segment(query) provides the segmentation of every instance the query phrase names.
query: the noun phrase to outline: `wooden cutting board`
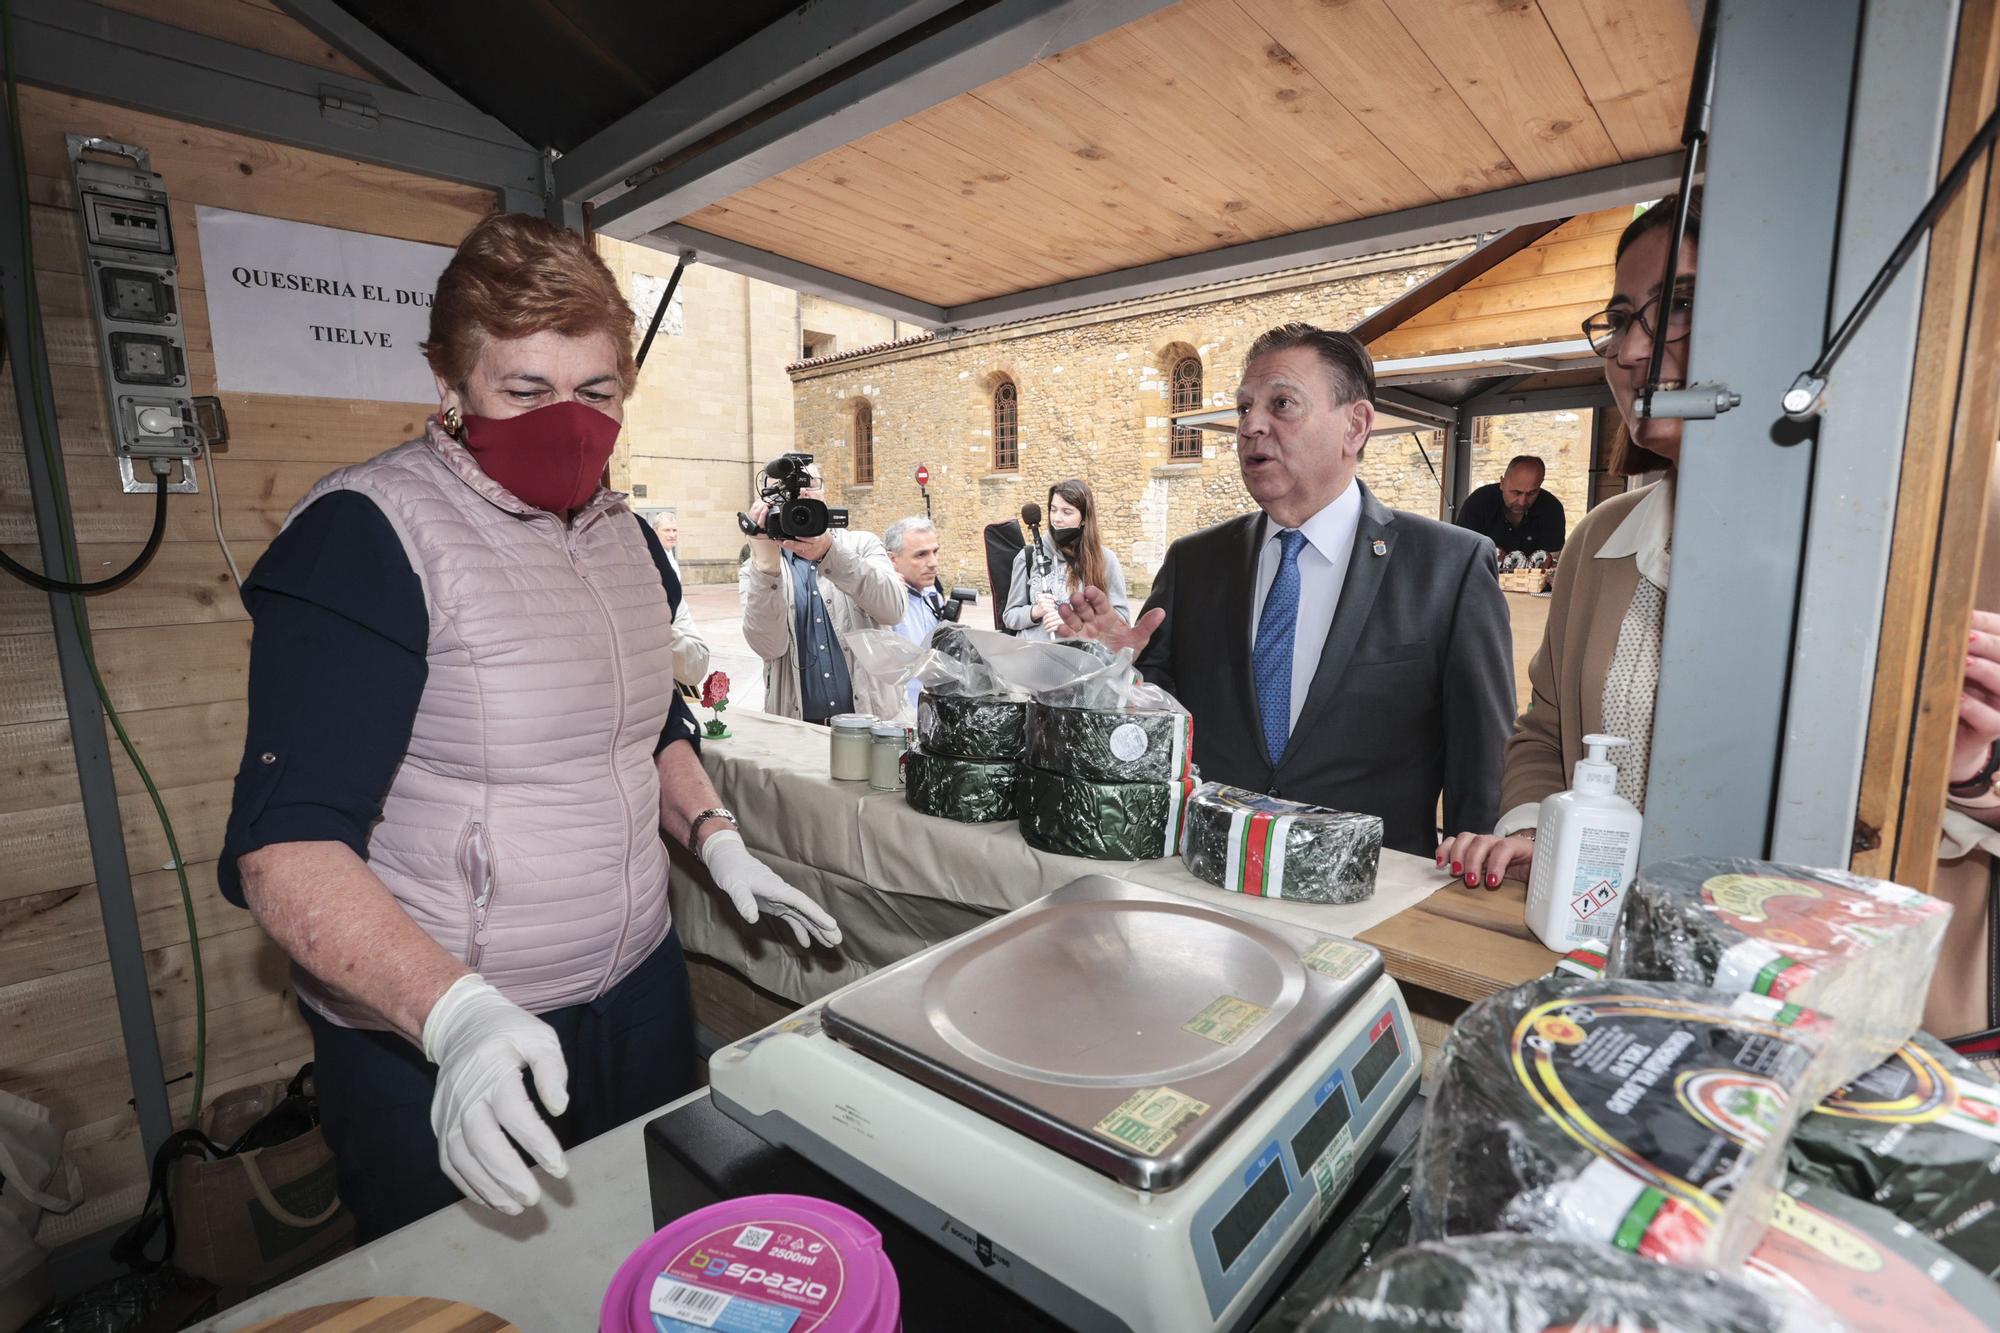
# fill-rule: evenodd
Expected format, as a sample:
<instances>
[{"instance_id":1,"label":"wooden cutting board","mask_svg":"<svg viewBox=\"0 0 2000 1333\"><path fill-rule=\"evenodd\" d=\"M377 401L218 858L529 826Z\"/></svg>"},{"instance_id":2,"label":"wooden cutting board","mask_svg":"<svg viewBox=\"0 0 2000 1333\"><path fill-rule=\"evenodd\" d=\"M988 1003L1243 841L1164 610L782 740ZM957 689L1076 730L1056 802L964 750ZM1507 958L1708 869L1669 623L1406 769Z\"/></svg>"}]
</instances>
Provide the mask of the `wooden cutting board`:
<instances>
[{"instance_id":1,"label":"wooden cutting board","mask_svg":"<svg viewBox=\"0 0 2000 1333\"><path fill-rule=\"evenodd\" d=\"M500 1317L461 1303L434 1298L414 1297L377 1297L318 1306L276 1318L245 1329L241 1333L521 1333L515 1326Z\"/></svg>"}]
</instances>

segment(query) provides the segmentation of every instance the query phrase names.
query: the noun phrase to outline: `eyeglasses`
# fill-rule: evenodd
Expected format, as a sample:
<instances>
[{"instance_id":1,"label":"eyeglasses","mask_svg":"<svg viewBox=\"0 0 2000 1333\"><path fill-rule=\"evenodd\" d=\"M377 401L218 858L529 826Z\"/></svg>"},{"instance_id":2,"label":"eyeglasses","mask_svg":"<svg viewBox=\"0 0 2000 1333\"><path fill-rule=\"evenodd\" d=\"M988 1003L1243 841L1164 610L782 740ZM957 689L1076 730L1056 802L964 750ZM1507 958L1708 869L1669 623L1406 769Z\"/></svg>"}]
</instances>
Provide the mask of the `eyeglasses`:
<instances>
[{"instance_id":1,"label":"eyeglasses","mask_svg":"<svg viewBox=\"0 0 2000 1333\"><path fill-rule=\"evenodd\" d=\"M1645 313L1646 309L1658 303L1657 297L1635 309L1620 307L1608 308L1582 321L1582 329L1594 352L1604 358L1615 355L1625 336L1635 324L1651 339L1662 335ZM1665 338L1668 343L1684 341L1690 333L1693 303L1691 294L1677 294L1668 305Z\"/></svg>"}]
</instances>

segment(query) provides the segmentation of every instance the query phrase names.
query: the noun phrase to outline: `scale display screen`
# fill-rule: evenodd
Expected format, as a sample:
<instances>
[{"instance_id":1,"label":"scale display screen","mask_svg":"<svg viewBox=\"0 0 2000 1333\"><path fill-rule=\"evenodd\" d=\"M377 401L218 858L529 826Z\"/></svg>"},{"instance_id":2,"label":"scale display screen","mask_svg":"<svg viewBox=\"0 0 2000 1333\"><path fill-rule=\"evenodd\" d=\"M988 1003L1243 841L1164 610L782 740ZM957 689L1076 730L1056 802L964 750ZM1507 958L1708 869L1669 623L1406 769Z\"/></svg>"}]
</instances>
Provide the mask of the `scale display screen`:
<instances>
[{"instance_id":1,"label":"scale display screen","mask_svg":"<svg viewBox=\"0 0 2000 1333\"><path fill-rule=\"evenodd\" d=\"M1351 1071L1358 1098L1364 1103L1394 1064L1401 1052L1395 1024L1389 1021Z\"/></svg>"},{"instance_id":2,"label":"scale display screen","mask_svg":"<svg viewBox=\"0 0 2000 1333\"><path fill-rule=\"evenodd\" d=\"M1300 1129L1292 1140L1293 1157L1302 1173L1308 1173L1327 1147L1351 1120L1351 1109L1344 1086L1336 1085L1325 1100Z\"/></svg>"},{"instance_id":3,"label":"scale display screen","mask_svg":"<svg viewBox=\"0 0 2000 1333\"><path fill-rule=\"evenodd\" d=\"M1269 1163L1251 1186L1215 1227L1212 1234L1221 1268L1226 1271L1234 1264L1271 1216L1283 1205L1289 1194L1281 1157L1274 1155Z\"/></svg>"}]
</instances>

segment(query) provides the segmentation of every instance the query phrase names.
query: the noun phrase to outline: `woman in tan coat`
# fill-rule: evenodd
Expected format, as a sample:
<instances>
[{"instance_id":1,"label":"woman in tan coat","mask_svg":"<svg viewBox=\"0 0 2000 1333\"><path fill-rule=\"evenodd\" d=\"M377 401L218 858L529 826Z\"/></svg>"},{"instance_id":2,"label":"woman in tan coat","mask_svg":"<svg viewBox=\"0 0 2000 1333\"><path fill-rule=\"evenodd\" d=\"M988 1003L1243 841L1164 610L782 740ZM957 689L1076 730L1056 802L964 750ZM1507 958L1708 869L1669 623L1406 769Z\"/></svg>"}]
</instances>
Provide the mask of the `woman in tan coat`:
<instances>
[{"instance_id":1,"label":"woman in tan coat","mask_svg":"<svg viewBox=\"0 0 2000 1333\"><path fill-rule=\"evenodd\" d=\"M1625 477L1661 473L1659 480L1604 501L1579 523L1566 544L1542 644L1530 664L1531 701L1505 751L1500 820L1492 833L1463 832L1443 840L1436 857L1467 885L1497 888L1505 877L1525 878L1532 863L1540 800L1567 788L1586 734L1608 732L1631 742L1619 755L1618 792L1643 810L1670 559L1675 479L1681 446L1681 421L1636 418L1654 338L1665 337L1662 382L1676 386L1684 381L1701 218L1697 195L1679 262L1676 292L1664 303L1658 292L1675 200L1668 198L1632 222L1619 240L1614 292L1606 309L1585 323L1626 428L1612 470ZM1926 1030L1947 1037L2000 1027L2000 952L1990 947L2000 862L2000 748L2000 548L2000 474L1996 474L1978 600L1972 626L1935 892L1955 909L1924 1018Z\"/></svg>"}]
</instances>

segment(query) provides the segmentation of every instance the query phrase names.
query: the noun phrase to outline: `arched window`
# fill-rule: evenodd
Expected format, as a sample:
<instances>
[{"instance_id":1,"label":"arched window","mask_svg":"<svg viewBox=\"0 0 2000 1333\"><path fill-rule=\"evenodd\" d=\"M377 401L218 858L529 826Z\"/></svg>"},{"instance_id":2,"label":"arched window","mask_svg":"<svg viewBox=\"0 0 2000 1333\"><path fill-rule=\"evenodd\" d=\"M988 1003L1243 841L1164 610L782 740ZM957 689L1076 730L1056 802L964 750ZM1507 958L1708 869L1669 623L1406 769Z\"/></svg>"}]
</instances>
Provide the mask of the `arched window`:
<instances>
[{"instance_id":1,"label":"arched window","mask_svg":"<svg viewBox=\"0 0 2000 1333\"><path fill-rule=\"evenodd\" d=\"M851 451L853 470L853 485L867 485L873 482L873 452L872 407L865 400L856 404L853 420Z\"/></svg>"},{"instance_id":2,"label":"arched window","mask_svg":"<svg viewBox=\"0 0 2000 1333\"><path fill-rule=\"evenodd\" d=\"M1171 415L1176 418L1183 414L1197 411L1203 406L1202 367L1199 356L1185 356L1174 363L1171 376ZM1172 426L1170 456L1174 460L1198 460L1202 458L1201 432L1198 428L1179 424Z\"/></svg>"},{"instance_id":3,"label":"arched window","mask_svg":"<svg viewBox=\"0 0 2000 1333\"><path fill-rule=\"evenodd\" d=\"M1018 395L1016 385L1010 380L1002 380L994 390L993 401L993 467L995 471L1017 471L1019 466L1018 422Z\"/></svg>"}]
</instances>

